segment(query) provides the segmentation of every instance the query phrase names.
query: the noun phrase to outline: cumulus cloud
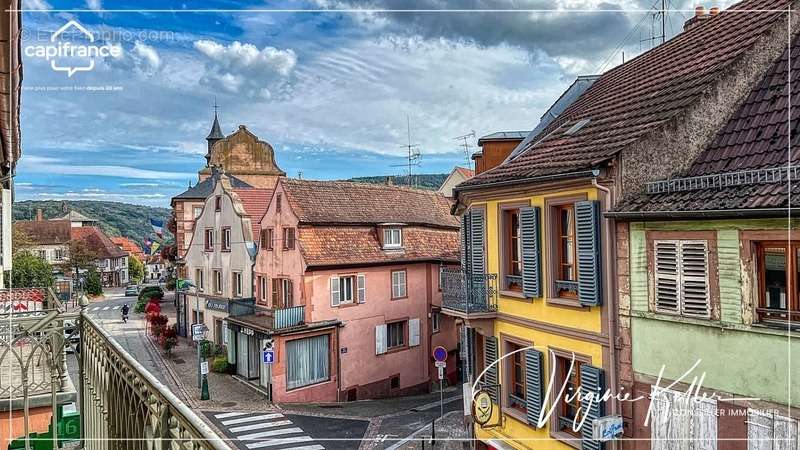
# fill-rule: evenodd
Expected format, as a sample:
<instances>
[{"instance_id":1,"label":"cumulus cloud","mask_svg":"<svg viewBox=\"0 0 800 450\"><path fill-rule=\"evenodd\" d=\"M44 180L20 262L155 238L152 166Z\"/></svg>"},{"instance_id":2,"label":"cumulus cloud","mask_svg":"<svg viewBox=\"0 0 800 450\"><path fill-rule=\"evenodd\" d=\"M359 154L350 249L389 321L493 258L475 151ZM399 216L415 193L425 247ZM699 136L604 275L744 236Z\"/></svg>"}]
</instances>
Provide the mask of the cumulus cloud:
<instances>
[{"instance_id":1,"label":"cumulus cloud","mask_svg":"<svg viewBox=\"0 0 800 450\"><path fill-rule=\"evenodd\" d=\"M120 56L116 58L112 57L108 58L107 62L113 67L127 71L134 71L139 74L148 77L158 73L162 66L162 60L157 50L153 47L137 40L132 48L120 52Z\"/></svg>"},{"instance_id":2,"label":"cumulus cloud","mask_svg":"<svg viewBox=\"0 0 800 450\"><path fill-rule=\"evenodd\" d=\"M205 71L200 83L215 89L230 93L254 95L263 99L268 99L272 97L273 91L285 83L294 70L297 63L297 57L294 51L290 49L283 50L268 46L261 49L252 44L235 41L227 46L211 40L199 40L194 43L194 47L206 58Z\"/></svg>"},{"instance_id":3,"label":"cumulus cloud","mask_svg":"<svg viewBox=\"0 0 800 450\"><path fill-rule=\"evenodd\" d=\"M31 10L37 10L44 11L52 9L52 7L47 1L43 0L23 0L22 5L22 9Z\"/></svg>"},{"instance_id":4,"label":"cumulus cloud","mask_svg":"<svg viewBox=\"0 0 800 450\"><path fill-rule=\"evenodd\" d=\"M102 9L102 1L100 0L87 0L86 3L87 8L91 10L97 11Z\"/></svg>"}]
</instances>

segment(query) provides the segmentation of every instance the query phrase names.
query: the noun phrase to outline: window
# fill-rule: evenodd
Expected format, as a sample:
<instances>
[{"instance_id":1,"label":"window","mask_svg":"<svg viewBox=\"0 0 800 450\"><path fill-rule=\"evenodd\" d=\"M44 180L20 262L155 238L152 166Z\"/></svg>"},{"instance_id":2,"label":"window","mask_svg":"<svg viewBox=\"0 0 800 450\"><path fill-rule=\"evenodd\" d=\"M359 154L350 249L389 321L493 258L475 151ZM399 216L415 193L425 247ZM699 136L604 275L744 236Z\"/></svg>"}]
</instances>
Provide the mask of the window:
<instances>
[{"instance_id":1,"label":"window","mask_svg":"<svg viewBox=\"0 0 800 450\"><path fill-rule=\"evenodd\" d=\"M293 306L293 284L290 279L282 278L272 278L272 303L274 308L288 308Z\"/></svg>"},{"instance_id":2,"label":"window","mask_svg":"<svg viewBox=\"0 0 800 450\"><path fill-rule=\"evenodd\" d=\"M574 204L555 205L551 210L553 222L552 226L555 251L553 255L555 262L553 270L555 281L554 291L556 297L577 299L577 282L575 222Z\"/></svg>"},{"instance_id":3,"label":"window","mask_svg":"<svg viewBox=\"0 0 800 450\"><path fill-rule=\"evenodd\" d=\"M197 219L202 213L202 209L204 209L200 206L196 206L194 207L193 208L193 215L194 219Z\"/></svg>"},{"instance_id":4,"label":"window","mask_svg":"<svg viewBox=\"0 0 800 450\"><path fill-rule=\"evenodd\" d=\"M431 316L432 322L432 330L435 334L436 333L440 331L441 316L441 312L437 311L433 311Z\"/></svg>"},{"instance_id":5,"label":"window","mask_svg":"<svg viewBox=\"0 0 800 450\"><path fill-rule=\"evenodd\" d=\"M56 249L55 250L55 259L56 261L60 261L64 259L64 249L58 248Z\"/></svg>"},{"instance_id":6,"label":"window","mask_svg":"<svg viewBox=\"0 0 800 450\"><path fill-rule=\"evenodd\" d=\"M502 238L504 261L504 288L509 290L522 291L521 233L520 222L520 209L515 208L503 210L503 234Z\"/></svg>"},{"instance_id":7,"label":"window","mask_svg":"<svg viewBox=\"0 0 800 450\"><path fill-rule=\"evenodd\" d=\"M388 228L383 230L383 244L384 248L398 248L402 247L402 230L399 228Z\"/></svg>"},{"instance_id":8,"label":"window","mask_svg":"<svg viewBox=\"0 0 800 450\"><path fill-rule=\"evenodd\" d=\"M274 231L271 227L267 229L261 230L261 248L269 251L273 250Z\"/></svg>"},{"instance_id":9,"label":"window","mask_svg":"<svg viewBox=\"0 0 800 450\"><path fill-rule=\"evenodd\" d=\"M525 394L526 390L525 357L525 352L519 351L524 347L514 342L506 342L506 354L511 354L505 359L508 388L508 405L513 408L524 412L526 408Z\"/></svg>"},{"instance_id":10,"label":"window","mask_svg":"<svg viewBox=\"0 0 800 450\"><path fill-rule=\"evenodd\" d=\"M331 306L335 307L344 304L355 303L356 299L360 303L365 303L366 290L365 281L365 275L360 274L356 276L347 276L331 277L330 281L331 293Z\"/></svg>"},{"instance_id":11,"label":"window","mask_svg":"<svg viewBox=\"0 0 800 450\"><path fill-rule=\"evenodd\" d=\"M204 289L204 270L201 268L196 268L195 271L195 283L196 287L199 291L203 291Z\"/></svg>"},{"instance_id":12,"label":"window","mask_svg":"<svg viewBox=\"0 0 800 450\"><path fill-rule=\"evenodd\" d=\"M387 348L390 349L402 347L405 345L405 337L406 321L401 321L397 322L387 323Z\"/></svg>"},{"instance_id":13,"label":"window","mask_svg":"<svg viewBox=\"0 0 800 450\"><path fill-rule=\"evenodd\" d=\"M655 288L655 310L662 313L675 314L692 317L710 318L710 302L708 272L708 243L704 240L657 240L653 242L654 250Z\"/></svg>"},{"instance_id":14,"label":"window","mask_svg":"<svg viewBox=\"0 0 800 450\"><path fill-rule=\"evenodd\" d=\"M338 278L339 279L341 298L340 303L352 303L354 298L353 293L353 287L354 285L352 276Z\"/></svg>"},{"instance_id":15,"label":"window","mask_svg":"<svg viewBox=\"0 0 800 450\"><path fill-rule=\"evenodd\" d=\"M37 253L39 258L45 260L46 260L47 256L47 251L45 250L38 250Z\"/></svg>"},{"instance_id":16,"label":"window","mask_svg":"<svg viewBox=\"0 0 800 450\"><path fill-rule=\"evenodd\" d=\"M759 290L758 306L756 310L759 321L788 321L791 316L792 321L800 320L800 276L800 242L777 242L760 242L756 244L756 258Z\"/></svg>"},{"instance_id":17,"label":"window","mask_svg":"<svg viewBox=\"0 0 800 450\"><path fill-rule=\"evenodd\" d=\"M563 395L557 401L554 410L557 420L554 421L554 429L559 432L566 433L575 437L580 437L580 432L573 431L573 423L579 423L581 419L577 418L580 407L580 397L579 392L581 380L580 379L580 367L585 362L575 359L573 364L573 359L572 355L556 355L555 360L556 368L555 372L556 376L554 392L559 392L563 386Z\"/></svg>"},{"instance_id":18,"label":"window","mask_svg":"<svg viewBox=\"0 0 800 450\"><path fill-rule=\"evenodd\" d=\"M218 294L222 294L223 290L223 283L222 272L219 270L214 269L216 270L213 270L213 282L214 292Z\"/></svg>"},{"instance_id":19,"label":"window","mask_svg":"<svg viewBox=\"0 0 800 450\"><path fill-rule=\"evenodd\" d=\"M233 276L232 276L234 284L235 293L233 294L237 297L242 297L243 293L243 276L241 272L233 272Z\"/></svg>"},{"instance_id":20,"label":"window","mask_svg":"<svg viewBox=\"0 0 800 450\"><path fill-rule=\"evenodd\" d=\"M222 208L222 200L220 195L217 195L215 198L215 211L219 212Z\"/></svg>"},{"instance_id":21,"label":"window","mask_svg":"<svg viewBox=\"0 0 800 450\"><path fill-rule=\"evenodd\" d=\"M231 231L230 227L224 227L222 230L222 250L225 251L230 251L231 247Z\"/></svg>"},{"instance_id":22,"label":"window","mask_svg":"<svg viewBox=\"0 0 800 450\"><path fill-rule=\"evenodd\" d=\"M260 294L260 298L262 301L266 301L267 297L267 278L265 277L259 277L260 285L260 289L259 290Z\"/></svg>"},{"instance_id":23,"label":"window","mask_svg":"<svg viewBox=\"0 0 800 450\"><path fill-rule=\"evenodd\" d=\"M206 229L205 232L205 250L208 251L213 251L214 243L214 230L212 229Z\"/></svg>"},{"instance_id":24,"label":"window","mask_svg":"<svg viewBox=\"0 0 800 450\"><path fill-rule=\"evenodd\" d=\"M392 289L392 299L405 298L407 294L406 285L406 270L402 270L398 271L391 271Z\"/></svg>"},{"instance_id":25,"label":"window","mask_svg":"<svg viewBox=\"0 0 800 450\"><path fill-rule=\"evenodd\" d=\"M329 334L311 337L291 340L286 343L286 350L287 360L286 365L287 389L293 389L329 380Z\"/></svg>"},{"instance_id":26,"label":"window","mask_svg":"<svg viewBox=\"0 0 800 450\"><path fill-rule=\"evenodd\" d=\"M283 250L294 250L295 246L295 228L283 228Z\"/></svg>"},{"instance_id":27,"label":"window","mask_svg":"<svg viewBox=\"0 0 800 450\"><path fill-rule=\"evenodd\" d=\"M276 212L281 212L282 206L282 195L281 193L277 193L276 198Z\"/></svg>"}]
</instances>

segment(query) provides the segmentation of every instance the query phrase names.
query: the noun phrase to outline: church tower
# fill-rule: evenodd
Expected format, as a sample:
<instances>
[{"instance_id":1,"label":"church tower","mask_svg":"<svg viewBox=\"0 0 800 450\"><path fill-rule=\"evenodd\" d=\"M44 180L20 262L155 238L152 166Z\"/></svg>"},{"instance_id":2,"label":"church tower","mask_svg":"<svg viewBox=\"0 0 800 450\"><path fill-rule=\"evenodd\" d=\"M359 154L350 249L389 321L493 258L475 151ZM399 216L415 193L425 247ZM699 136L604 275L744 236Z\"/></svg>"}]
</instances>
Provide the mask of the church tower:
<instances>
[{"instance_id":1,"label":"church tower","mask_svg":"<svg viewBox=\"0 0 800 450\"><path fill-rule=\"evenodd\" d=\"M225 138L222 132L219 124L217 110L218 110L218 106L215 98L214 109L214 119L211 130L206 138L207 142L207 153L205 156L207 163L207 167L211 161L212 152L211 151L214 144L219 141Z\"/></svg>"}]
</instances>

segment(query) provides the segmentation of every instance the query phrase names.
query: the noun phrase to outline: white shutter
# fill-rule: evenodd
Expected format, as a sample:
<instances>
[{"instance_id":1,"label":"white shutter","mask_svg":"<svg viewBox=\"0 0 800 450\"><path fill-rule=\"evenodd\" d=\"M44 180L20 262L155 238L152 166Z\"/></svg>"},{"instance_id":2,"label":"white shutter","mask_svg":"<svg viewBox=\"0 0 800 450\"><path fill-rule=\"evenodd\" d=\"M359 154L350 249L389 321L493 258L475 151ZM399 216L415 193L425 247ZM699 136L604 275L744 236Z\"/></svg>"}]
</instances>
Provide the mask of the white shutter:
<instances>
[{"instance_id":1,"label":"white shutter","mask_svg":"<svg viewBox=\"0 0 800 450\"><path fill-rule=\"evenodd\" d=\"M420 321L419 317L414 319L410 319L408 323L409 331L409 346L411 347L419 345L420 341Z\"/></svg>"},{"instance_id":2,"label":"white shutter","mask_svg":"<svg viewBox=\"0 0 800 450\"><path fill-rule=\"evenodd\" d=\"M387 324L376 325L375 331L376 355L384 354L387 350Z\"/></svg>"},{"instance_id":3,"label":"white shutter","mask_svg":"<svg viewBox=\"0 0 800 450\"><path fill-rule=\"evenodd\" d=\"M340 286L338 277L331 277L330 280L331 302L331 306L337 307L340 303Z\"/></svg>"},{"instance_id":4,"label":"white shutter","mask_svg":"<svg viewBox=\"0 0 800 450\"><path fill-rule=\"evenodd\" d=\"M359 274L357 277L357 303L365 303L365 275Z\"/></svg>"},{"instance_id":5,"label":"white shutter","mask_svg":"<svg viewBox=\"0 0 800 450\"><path fill-rule=\"evenodd\" d=\"M656 241L654 244L655 249L654 253L655 257L655 307L657 312L678 313L679 309L679 291L678 287L679 283L679 264L678 259L679 249L677 241Z\"/></svg>"},{"instance_id":6,"label":"white shutter","mask_svg":"<svg viewBox=\"0 0 800 450\"><path fill-rule=\"evenodd\" d=\"M707 241L682 241L681 246L681 269L682 315L706 318L710 317L708 279L707 248Z\"/></svg>"}]
</instances>

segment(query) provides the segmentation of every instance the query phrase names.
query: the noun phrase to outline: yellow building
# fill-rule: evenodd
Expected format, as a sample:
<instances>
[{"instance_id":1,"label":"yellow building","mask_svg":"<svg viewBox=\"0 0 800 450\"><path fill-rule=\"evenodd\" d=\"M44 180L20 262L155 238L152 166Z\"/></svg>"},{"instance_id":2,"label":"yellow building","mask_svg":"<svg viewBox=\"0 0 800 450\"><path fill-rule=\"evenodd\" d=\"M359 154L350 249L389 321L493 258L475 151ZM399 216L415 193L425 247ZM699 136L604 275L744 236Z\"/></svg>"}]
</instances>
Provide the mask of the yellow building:
<instances>
[{"instance_id":1,"label":"yellow building","mask_svg":"<svg viewBox=\"0 0 800 450\"><path fill-rule=\"evenodd\" d=\"M591 439L592 419L608 414L603 403L595 402L586 393L605 393L606 369L611 363L609 329L613 329L604 300L608 295L603 267L612 264L605 259L610 239L601 215L608 204L608 190L598 183L601 171L588 170L553 179L501 185L491 184L458 187L458 212L463 215L463 273L445 273L443 312L461 319L463 364L469 381L490 393L493 400L492 418L484 425L475 424L474 436L488 448L511 449L600 449L602 444Z\"/></svg>"}]
</instances>

